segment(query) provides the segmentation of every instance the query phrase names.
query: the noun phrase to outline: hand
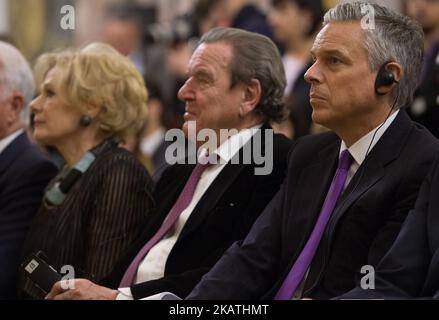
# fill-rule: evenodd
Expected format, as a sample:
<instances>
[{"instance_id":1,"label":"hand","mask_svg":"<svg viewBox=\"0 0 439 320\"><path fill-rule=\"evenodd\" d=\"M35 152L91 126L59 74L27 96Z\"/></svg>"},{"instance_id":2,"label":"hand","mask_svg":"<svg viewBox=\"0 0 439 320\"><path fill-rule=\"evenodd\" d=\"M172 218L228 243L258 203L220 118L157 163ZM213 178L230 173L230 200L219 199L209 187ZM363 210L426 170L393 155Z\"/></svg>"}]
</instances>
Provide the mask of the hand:
<instances>
[{"instance_id":1,"label":"hand","mask_svg":"<svg viewBox=\"0 0 439 320\"><path fill-rule=\"evenodd\" d=\"M89 280L83 279L74 279L69 281L73 281L74 289L63 289L68 287L65 280L55 283L48 295L44 299L51 300L116 300L119 291L97 285Z\"/></svg>"}]
</instances>

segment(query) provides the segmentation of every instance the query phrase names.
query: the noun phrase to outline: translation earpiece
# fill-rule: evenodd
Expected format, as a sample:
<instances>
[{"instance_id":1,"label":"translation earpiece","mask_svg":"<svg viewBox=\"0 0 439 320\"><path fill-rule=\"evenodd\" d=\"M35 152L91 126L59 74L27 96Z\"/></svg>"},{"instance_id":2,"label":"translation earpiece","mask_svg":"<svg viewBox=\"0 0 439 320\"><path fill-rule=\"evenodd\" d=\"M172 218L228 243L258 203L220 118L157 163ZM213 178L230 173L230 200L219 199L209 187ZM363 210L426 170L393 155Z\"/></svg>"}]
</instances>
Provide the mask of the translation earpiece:
<instances>
[{"instance_id":1,"label":"translation earpiece","mask_svg":"<svg viewBox=\"0 0 439 320\"><path fill-rule=\"evenodd\" d=\"M386 69L389 62L387 62L382 65L377 74L377 76L375 84L375 91L377 95L381 96L387 94L387 92L380 92L379 89L384 86L389 86L393 84L394 83L399 83L395 78L394 74Z\"/></svg>"}]
</instances>

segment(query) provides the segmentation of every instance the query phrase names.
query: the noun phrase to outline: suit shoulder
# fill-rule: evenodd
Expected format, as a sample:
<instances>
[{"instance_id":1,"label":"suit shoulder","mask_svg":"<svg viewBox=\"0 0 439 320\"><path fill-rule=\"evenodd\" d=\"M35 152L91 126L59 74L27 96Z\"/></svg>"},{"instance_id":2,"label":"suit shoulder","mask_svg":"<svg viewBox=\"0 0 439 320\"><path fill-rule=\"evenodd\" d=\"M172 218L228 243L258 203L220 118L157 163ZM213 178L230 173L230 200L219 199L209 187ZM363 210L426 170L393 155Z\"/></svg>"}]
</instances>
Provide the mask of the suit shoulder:
<instances>
[{"instance_id":1,"label":"suit shoulder","mask_svg":"<svg viewBox=\"0 0 439 320\"><path fill-rule=\"evenodd\" d=\"M421 144L425 146L426 147L431 147L435 149L435 150L439 150L439 140L426 128L420 124L412 121L413 129L411 132L411 135L410 140L417 144Z\"/></svg>"},{"instance_id":2,"label":"suit shoulder","mask_svg":"<svg viewBox=\"0 0 439 320\"><path fill-rule=\"evenodd\" d=\"M59 170L56 166L42 150L37 145L31 144L28 147L24 148L20 155L15 163L17 166L21 168L20 170L26 171L34 169L39 171L42 170L50 172L56 172Z\"/></svg>"},{"instance_id":3,"label":"suit shoulder","mask_svg":"<svg viewBox=\"0 0 439 320\"><path fill-rule=\"evenodd\" d=\"M320 151L324 148L333 143L341 140L334 132L331 131L322 133L319 134L303 136L295 141L293 149L294 151L301 150L301 152L311 153L315 153Z\"/></svg>"},{"instance_id":4,"label":"suit shoulder","mask_svg":"<svg viewBox=\"0 0 439 320\"><path fill-rule=\"evenodd\" d=\"M275 152L278 152L282 154L285 153L289 152L288 151L291 147L293 143L292 141L283 135L281 134L274 134L273 139L273 148Z\"/></svg>"}]
</instances>

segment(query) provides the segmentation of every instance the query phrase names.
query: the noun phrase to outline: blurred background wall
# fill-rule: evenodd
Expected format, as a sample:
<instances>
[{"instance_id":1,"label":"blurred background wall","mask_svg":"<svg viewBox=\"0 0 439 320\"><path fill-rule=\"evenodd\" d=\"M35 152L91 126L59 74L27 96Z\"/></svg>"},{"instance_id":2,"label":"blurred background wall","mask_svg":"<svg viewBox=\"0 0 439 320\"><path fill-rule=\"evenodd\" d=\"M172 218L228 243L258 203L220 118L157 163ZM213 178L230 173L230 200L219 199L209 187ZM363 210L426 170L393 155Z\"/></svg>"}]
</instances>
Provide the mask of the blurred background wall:
<instances>
[{"instance_id":1,"label":"blurred background wall","mask_svg":"<svg viewBox=\"0 0 439 320\"><path fill-rule=\"evenodd\" d=\"M144 21L145 24L158 22L164 24L170 24L177 17L191 11L196 0L0 0L0 37L11 41L24 52L29 59L33 59L43 51L70 46L77 46L103 39L103 26L107 8L116 5L135 5L142 8L146 11L155 12L154 21ZM71 5L75 8L76 30L64 30L59 26L62 17L61 8L66 5ZM377 2L401 10L401 0L382 0ZM264 10L268 10L270 2L269 0L253 0L254 3ZM326 7L330 7L337 3L337 0L324 0Z\"/></svg>"}]
</instances>

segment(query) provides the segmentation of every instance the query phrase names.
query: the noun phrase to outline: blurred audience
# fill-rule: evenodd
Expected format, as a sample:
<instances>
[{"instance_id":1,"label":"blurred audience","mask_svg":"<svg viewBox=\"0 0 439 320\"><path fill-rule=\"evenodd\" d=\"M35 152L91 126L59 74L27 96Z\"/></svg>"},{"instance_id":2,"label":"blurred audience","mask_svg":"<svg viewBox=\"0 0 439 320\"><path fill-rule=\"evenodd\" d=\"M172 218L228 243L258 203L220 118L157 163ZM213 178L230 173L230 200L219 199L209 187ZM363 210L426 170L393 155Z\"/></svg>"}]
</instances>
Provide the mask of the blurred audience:
<instances>
[{"instance_id":1,"label":"blurred audience","mask_svg":"<svg viewBox=\"0 0 439 320\"><path fill-rule=\"evenodd\" d=\"M143 131L142 138L140 142L140 150L143 155L151 160L151 172L153 176L153 179L156 183L160 179L161 175L168 165L165 159L166 148L172 143L165 140L166 130L171 129L170 120L171 115L164 109L164 101L159 89L152 85L148 85L149 90L148 111L147 121Z\"/></svg>"},{"instance_id":2,"label":"blurred audience","mask_svg":"<svg viewBox=\"0 0 439 320\"><path fill-rule=\"evenodd\" d=\"M224 4L223 0L199 0L195 2L194 11L194 17L196 21L198 28L199 36L203 35L212 29L216 27L223 27L227 26L227 19L224 13Z\"/></svg>"},{"instance_id":3,"label":"blurred audience","mask_svg":"<svg viewBox=\"0 0 439 320\"><path fill-rule=\"evenodd\" d=\"M123 55L127 56L135 65L139 72L143 75L145 75L145 58L142 46L142 41L141 22L137 16L122 12L117 14L113 13L106 19L103 32L104 41L116 49Z\"/></svg>"},{"instance_id":4,"label":"blurred audience","mask_svg":"<svg viewBox=\"0 0 439 320\"><path fill-rule=\"evenodd\" d=\"M132 63L110 46L102 44L92 44L78 51L67 51L43 55L38 59L35 69L37 82L41 87L41 93L31 104L31 109L34 114L34 136L37 141L55 147L63 157L67 164L56 178L50 183L39 211L34 219L24 247L23 258L42 250L50 263L58 272L65 265L73 266L76 274L98 282L112 270L115 262L138 237L148 219L152 204L152 181L144 167L127 151L117 146L121 141L140 130L145 116L147 93L143 79ZM19 286L20 296L26 298L42 298L46 294L21 273Z\"/></svg>"},{"instance_id":5,"label":"blurred audience","mask_svg":"<svg viewBox=\"0 0 439 320\"><path fill-rule=\"evenodd\" d=\"M305 81L304 76L305 72L312 65L312 61L310 52L314 39L322 24L324 11L323 5L321 0L272 0L272 8L269 15L269 21L273 30L275 38L284 46L285 50L283 57L283 61L287 80L287 86L285 90L286 102L289 114L286 120L279 124L272 124L275 131L281 133L292 139L296 139L302 136L310 133L312 122L311 116L312 110L309 100L309 96L310 84Z\"/></svg>"},{"instance_id":6,"label":"blurred audience","mask_svg":"<svg viewBox=\"0 0 439 320\"><path fill-rule=\"evenodd\" d=\"M439 137L439 1L435 0L406 0L406 10L408 15L416 19L422 25L425 36L425 53L420 83L419 87L415 95L415 99L409 110L411 117L416 121L424 125L437 137Z\"/></svg>"},{"instance_id":7,"label":"blurred audience","mask_svg":"<svg viewBox=\"0 0 439 320\"><path fill-rule=\"evenodd\" d=\"M124 4L123 5L111 6L107 7L107 16L103 28L103 41L111 45L122 54L126 56L133 62L140 73L145 77L151 75L155 75L150 80L155 86L159 87L166 101L166 106L173 106L177 90L174 85L175 80L166 63L166 44L159 41L155 42L148 42L152 40L147 35L149 29L153 21L150 21L151 17L147 14L147 10L140 5Z\"/></svg>"},{"instance_id":8,"label":"blurred audience","mask_svg":"<svg viewBox=\"0 0 439 320\"><path fill-rule=\"evenodd\" d=\"M42 153L39 148L30 142L25 131L25 125L28 114L27 110L34 93L34 81L30 67L21 53L14 47L0 40L0 299L11 299L15 298L20 255L25 238L32 219L41 203L44 189L50 180L56 175L57 169Z\"/></svg>"},{"instance_id":9,"label":"blurred audience","mask_svg":"<svg viewBox=\"0 0 439 320\"><path fill-rule=\"evenodd\" d=\"M242 29L248 31L255 32L266 36L274 40L272 31L267 21L267 17L252 1L248 0L223 0L222 8L229 27L237 28Z\"/></svg>"}]
</instances>

